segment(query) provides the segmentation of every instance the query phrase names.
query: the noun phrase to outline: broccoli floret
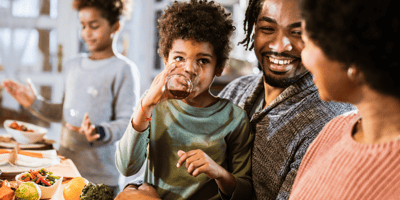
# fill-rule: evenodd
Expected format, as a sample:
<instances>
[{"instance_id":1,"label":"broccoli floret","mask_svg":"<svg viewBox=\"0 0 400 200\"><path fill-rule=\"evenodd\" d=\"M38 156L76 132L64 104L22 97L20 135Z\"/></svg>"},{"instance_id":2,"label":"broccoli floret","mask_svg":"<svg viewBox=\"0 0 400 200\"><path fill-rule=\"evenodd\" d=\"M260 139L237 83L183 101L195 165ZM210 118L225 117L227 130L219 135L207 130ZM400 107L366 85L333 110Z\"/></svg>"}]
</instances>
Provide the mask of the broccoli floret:
<instances>
[{"instance_id":1,"label":"broccoli floret","mask_svg":"<svg viewBox=\"0 0 400 200\"><path fill-rule=\"evenodd\" d=\"M92 183L88 183L82 190L82 192L80 196L80 200L113 200L114 193L113 189L108 186L104 184L99 184L97 185Z\"/></svg>"}]
</instances>

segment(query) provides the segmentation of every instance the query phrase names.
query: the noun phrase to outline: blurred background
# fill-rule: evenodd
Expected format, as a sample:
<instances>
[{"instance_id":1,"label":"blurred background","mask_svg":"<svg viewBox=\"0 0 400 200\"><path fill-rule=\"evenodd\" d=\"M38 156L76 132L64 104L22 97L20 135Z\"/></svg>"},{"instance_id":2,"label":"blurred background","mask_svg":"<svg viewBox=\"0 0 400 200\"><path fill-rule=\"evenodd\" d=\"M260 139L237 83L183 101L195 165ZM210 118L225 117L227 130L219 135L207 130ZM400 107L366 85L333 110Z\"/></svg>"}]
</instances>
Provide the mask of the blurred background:
<instances>
[{"instance_id":1,"label":"blurred background","mask_svg":"<svg viewBox=\"0 0 400 200\"><path fill-rule=\"evenodd\" d=\"M13 79L25 84L26 78L31 78L39 93L46 99L55 103L61 102L63 97L64 75L63 63L68 60L87 50L80 36L80 24L77 11L72 9L72 0L0 0L0 82L5 79ZM173 0L134 0L132 15L122 21L123 27L113 45L116 50L135 62L140 71L141 79L141 94L149 88L154 77L164 68L162 60L157 53L158 36L156 27L158 18L162 13L165 6L170 5ZM229 62L222 76L216 79L212 86L211 90L215 95L228 83L236 77L252 73L259 73L256 67L256 58L253 52L246 51L242 46L236 46L244 37L243 28L243 20L248 0L216 0L232 13L236 28L236 33L232 42L234 49L231 54ZM14 119L37 124L49 128L48 138L56 141L54 146L58 148L60 124L45 122L35 117L25 110L5 91L0 87L0 134L5 132L2 122L7 119Z\"/></svg>"}]
</instances>

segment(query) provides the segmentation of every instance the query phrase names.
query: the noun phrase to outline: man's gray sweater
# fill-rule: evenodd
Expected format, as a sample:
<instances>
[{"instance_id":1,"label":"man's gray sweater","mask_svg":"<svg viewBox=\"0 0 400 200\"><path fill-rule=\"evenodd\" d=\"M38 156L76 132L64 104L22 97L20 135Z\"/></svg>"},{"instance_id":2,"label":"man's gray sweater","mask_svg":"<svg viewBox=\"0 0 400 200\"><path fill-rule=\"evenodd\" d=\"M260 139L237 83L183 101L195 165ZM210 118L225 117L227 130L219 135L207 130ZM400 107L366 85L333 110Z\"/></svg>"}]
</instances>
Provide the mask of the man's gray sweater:
<instances>
[{"instance_id":1,"label":"man's gray sweater","mask_svg":"<svg viewBox=\"0 0 400 200\"><path fill-rule=\"evenodd\" d=\"M219 96L230 100L235 104L243 108L249 116L255 137L252 154L252 163L253 199L288 199L292 186L302 159L308 147L326 123L336 116L356 108L351 105L342 103L330 102L323 102L319 97L317 89L313 83L312 79L312 75L308 73L295 83L287 88L272 102L264 109L262 109L263 100L259 97L264 94L264 80L261 74L245 76L237 79L233 81L220 92Z\"/></svg>"}]
</instances>

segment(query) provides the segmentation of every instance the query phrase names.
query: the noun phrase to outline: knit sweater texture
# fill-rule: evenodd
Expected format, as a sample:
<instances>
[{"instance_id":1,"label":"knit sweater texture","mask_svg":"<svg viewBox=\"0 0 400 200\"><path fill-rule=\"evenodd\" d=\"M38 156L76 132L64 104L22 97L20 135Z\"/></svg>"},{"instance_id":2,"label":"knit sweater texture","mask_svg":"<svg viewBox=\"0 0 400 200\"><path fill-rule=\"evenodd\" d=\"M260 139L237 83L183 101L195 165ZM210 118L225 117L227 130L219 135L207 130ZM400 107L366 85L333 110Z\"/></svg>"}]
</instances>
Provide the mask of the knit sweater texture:
<instances>
[{"instance_id":1,"label":"knit sweater texture","mask_svg":"<svg viewBox=\"0 0 400 200\"><path fill-rule=\"evenodd\" d=\"M251 144L254 138L250 131L249 121L244 111L227 100L219 99L217 103L205 108L198 108L190 106L179 100L172 99L157 104L152 113L152 118L149 128L142 132L136 132L130 123L118 146L116 154L116 164L121 173L125 175L132 175L138 172L147 158L147 164L144 177L144 182L152 184L161 198L165 200L175 200L192 199L205 200L226 198L219 190L215 180L210 178L204 173L194 177L188 173L184 163L179 169L176 165L180 157L176 154L179 150L188 151L200 149L218 164L233 174L236 179L236 186L231 199L243 200L248 198L252 192L251 177Z\"/></svg>"},{"instance_id":2,"label":"knit sweater texture","mask_svg":"<svg viewBox=\"0 0 400 200\"><path fill-rule=\"evenodd\" d=\"M252 127L255 137L252 154L252 161L253 199L288 199L294 180L303 157L309 145L321 130L325 124L336 116L356 108L351 105L342 103L324 102L319 98L317 89L313 83L311 74L307 73L298 81L284 90L279 96L264 109L262 109L262 105L263 101L260 101L260 95L264 95L264 80L261 74L245 76L237 79L224 88L218 96L228 99L245 110L249 116ZM258 107L261 109L254 109Z\"/></svg>"},{"instance_id":3,"label":"knit sweater texture","mask_svg":"<svg viewBox=\"0 0 400 200\"><path fill-rule=\"evenodd\" d=\"M53 122L61 122L62 126L61 131L59 153L64 156L71 159L77 167L82 176L92 182L98 184L103 183L112 186L117 186L118 182L119 174L114 163L116 147L115 143L121 138L132 114L136 101L140 98L139 89L139 75L136 65L121 55L114 56L103 60L90 60L86 54L83 54L78 57L66 62L65 67L66 73L63 103L57 104L42 100L39 96L29 109L32 113L46 120ZM85 136L70 130L66 127L66 123L71 123L76 126L80 126L85 112L89 113L89 117L93 125L99 125L103 127L106 135L102 141L94 141L91 146ZM77 117L71 117L72 113Z\"/></svg>"},{"instance_id":4,"label":"knit sweater texture","mask_svg":"<svg viewBox=\"0 0 400 200\"><path fill-rule=\"evenodd\" d=\"M322 199L327 200L391 200L400 199L400 140L378 144L362 144L355 141L352 136L352 130L356 123L361 117L359 113L355 112L350 112L336 118L327 124L319 135L311 145L304 158L294 184L290 200L318 200Z\"/></svg>"}]
</instances>

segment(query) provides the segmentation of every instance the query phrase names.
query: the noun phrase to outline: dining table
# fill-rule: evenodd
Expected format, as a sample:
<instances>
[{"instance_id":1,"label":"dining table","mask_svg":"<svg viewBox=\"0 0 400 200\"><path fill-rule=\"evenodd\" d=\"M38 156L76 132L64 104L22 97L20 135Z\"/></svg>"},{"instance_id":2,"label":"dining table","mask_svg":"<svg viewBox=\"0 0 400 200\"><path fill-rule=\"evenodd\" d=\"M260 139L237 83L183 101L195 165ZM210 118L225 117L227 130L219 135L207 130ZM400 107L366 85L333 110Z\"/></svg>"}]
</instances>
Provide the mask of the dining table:
<instances>
[{"instance_id":1,"label":"dining table","mask_svg":"<svg viewBox=\"0 0 400 200\"><path fill-rule=\"evenodd\" d=\"M63 188L67 185L69 181L76 177L81 177L80 173L72 160L64 157L57 152L57 157L59 158L59 162L57 164L45 167L46 171L53 172L54 175L63 177L62 184L59 185L55 194L49 200L64 200L63 193ZM0 166L1 173L0 175L0 179L9 181L12 184L16 184L15 176L23 172L16 166L10 170L10 166L6 166L2 165L4 166ZM36 151L56 151L50 143L49 145L42 146L39 148L33 148L31 149L29 148L23 149L27 151L31 150ZM11 149L4 145L0 145L0 149ZM2 168L5 170L1 170Z\"/></svg>"}]
</instances>

